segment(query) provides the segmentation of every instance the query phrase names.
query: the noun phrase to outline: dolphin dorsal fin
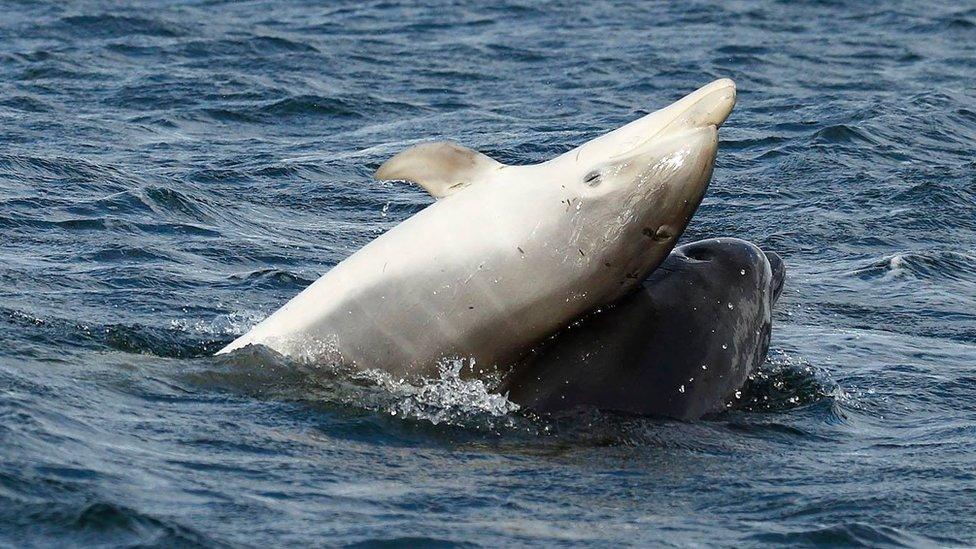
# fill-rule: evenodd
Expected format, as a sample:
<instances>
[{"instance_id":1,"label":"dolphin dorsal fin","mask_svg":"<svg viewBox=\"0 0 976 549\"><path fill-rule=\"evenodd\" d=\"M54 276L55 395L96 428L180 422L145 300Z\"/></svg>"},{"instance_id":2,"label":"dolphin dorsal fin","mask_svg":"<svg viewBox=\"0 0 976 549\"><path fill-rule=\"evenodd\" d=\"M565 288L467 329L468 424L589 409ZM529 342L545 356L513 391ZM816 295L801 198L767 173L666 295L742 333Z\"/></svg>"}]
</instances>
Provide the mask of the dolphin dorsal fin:
<instances>
[{"instance_id":1,"label":"dolphin dorsal fin","mask_svg":"<svg viewBox=\"0 0 976 549\"><path fill-rule=\"evenodd\" d=\"M448 141L440 141L416 145L395 155L378 168L374 175L376 180L406 180L420 185L434 197L441 198L449 195L483 178L487 174L505 165L479 152Z\"/></svg>"}]
</instances>

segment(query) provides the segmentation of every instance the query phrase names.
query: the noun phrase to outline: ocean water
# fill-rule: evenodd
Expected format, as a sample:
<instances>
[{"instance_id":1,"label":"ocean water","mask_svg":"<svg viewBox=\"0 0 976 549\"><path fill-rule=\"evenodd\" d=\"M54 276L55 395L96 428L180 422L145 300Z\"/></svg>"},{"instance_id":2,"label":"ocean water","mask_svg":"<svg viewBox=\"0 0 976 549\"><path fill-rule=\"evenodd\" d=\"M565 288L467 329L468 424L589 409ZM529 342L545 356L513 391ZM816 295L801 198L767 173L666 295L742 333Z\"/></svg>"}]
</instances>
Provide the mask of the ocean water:
<instances>
[{"instance_id":1,"label":"ocean water","mask_svg":"<svg viewBox=\"0 0 976 549\"><path fill-rule=\"evenodd\" d=\"M0 1L0 546L231 546L812 545L924 546L976 544L976 7L971 2L493 2L481 8L464 2L79 2ZM587 411L551 418L530 415L445 365L441 378L420 385L321 365L288 363L256 350L216 360L210 356L356 249L432 202L417 187L373 182L369 175L386 157L423 139L451 138L509 163L539 162L666 104L719 76L737 80L740 102L724 127L712 187L683 241L716 236L742 237L783 255L789 274L775 317L771 357L725 414L687 424Z\"/></svg>"}]
</instances>

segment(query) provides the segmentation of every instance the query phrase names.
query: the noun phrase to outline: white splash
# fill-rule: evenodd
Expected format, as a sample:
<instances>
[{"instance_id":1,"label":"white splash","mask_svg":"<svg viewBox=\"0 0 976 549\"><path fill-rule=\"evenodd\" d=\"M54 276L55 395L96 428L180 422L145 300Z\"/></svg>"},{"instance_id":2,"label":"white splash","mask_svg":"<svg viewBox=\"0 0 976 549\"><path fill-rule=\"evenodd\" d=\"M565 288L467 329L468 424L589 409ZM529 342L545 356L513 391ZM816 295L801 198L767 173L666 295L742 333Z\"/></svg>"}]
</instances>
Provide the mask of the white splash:
<instances>
[{"instance_id":1,"label":"white splash","mask_svg":"<svg viewBox=\"0 0 976 549\"><path fill-rule=\"evenodd\" d=\"M503 417L518 410L519 406L502 395L491 392L489 383L482 379L465 379L461 374L470 361L456 358L443 361L438 367L438 377L411 382L395 378L386 372L375 370L363 370L354 376L378 385L394 397L384 410L391 415L422 420L435 424L465 425L477 417Z\"/></svg>"},{"instance_id":2,"label":"white splash","mask_svg":"<svg viewBox=\"0 0 976 549\"><path fill-rule=\"evenodd\" d=\"M243 310L217 316L209 320L192 320L184 318L172 320L169 328L179 331L200 333L209 335L232 336L238 336L243 334L266 317L264 312L250 310Z\"/></svg>"}]
</instances>

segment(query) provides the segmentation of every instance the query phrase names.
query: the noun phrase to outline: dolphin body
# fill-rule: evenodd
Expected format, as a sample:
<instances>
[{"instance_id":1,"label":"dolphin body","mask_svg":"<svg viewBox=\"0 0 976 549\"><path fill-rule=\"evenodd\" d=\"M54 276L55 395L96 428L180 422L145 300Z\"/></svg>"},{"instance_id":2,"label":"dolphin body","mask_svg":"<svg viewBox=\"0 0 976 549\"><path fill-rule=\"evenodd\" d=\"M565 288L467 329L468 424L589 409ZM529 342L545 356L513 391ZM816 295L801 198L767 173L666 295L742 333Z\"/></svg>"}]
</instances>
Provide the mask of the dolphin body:
<instances>
[{"instance_id":1,"label":"dolphin body","mask_svg":"<svg viewBox=\"0 0 976 549\"><path fill-rule=\"evenodd\" d=\"M515 365L497 389L515 403L538 412L549 413L582 407L688 420L725 409L749 376L767 357L772 323L771 311L782 290L786 269L777 254L760 250L755 244L735 238L714 238L678 246L638 289L603 311L582 319Z\"/></svg>"},{"instance_id":2,"label":"dolphin body","mask_svg":"<svg viewBox=\"0 0 976 549\"><path fill-rule=\"evenodd\" d=\"M667 256L699 205L709 183L717 151L717 130L735 105L735 85L724 78L703 87L672 104L546 162L522 166L505 165L475 151L447 142L419 144L392 157L374 175L380 180L405 180L421 185L439 200L356 251L255 327L217 353L225 353L252 344L262 344L292 358L318 360L326 356L363 369L380 369L405 378L436 374L438 362L452 357L466 360L471 372L513 364L535 345L588 312L613 302L634 290Z\"/></svg>"}]
</instances>

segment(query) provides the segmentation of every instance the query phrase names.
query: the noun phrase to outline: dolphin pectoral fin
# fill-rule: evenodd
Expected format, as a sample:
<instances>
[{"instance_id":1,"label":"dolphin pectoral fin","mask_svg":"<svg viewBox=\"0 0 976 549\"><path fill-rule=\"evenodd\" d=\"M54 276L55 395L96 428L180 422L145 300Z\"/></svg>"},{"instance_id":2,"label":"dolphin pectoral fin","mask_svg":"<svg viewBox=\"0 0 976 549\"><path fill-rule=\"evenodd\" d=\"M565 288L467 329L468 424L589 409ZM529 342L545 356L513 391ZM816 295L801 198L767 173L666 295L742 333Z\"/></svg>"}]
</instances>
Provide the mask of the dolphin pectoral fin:
<instances>
[{"instance_id":1,"label":"dolphin pectoral fin","mask_svg":"<svg viewBox=\"0 0 976 549\"><path fill-rule=\"evenodd\" d=\"M421 144L402 151L381 165L374 174L376 180L403 180L412 182L421 186L436 198L442 198L483 179L492 172L505 165L481 153L452 142L442 141Z\"/></svg>"}]
</instances>

